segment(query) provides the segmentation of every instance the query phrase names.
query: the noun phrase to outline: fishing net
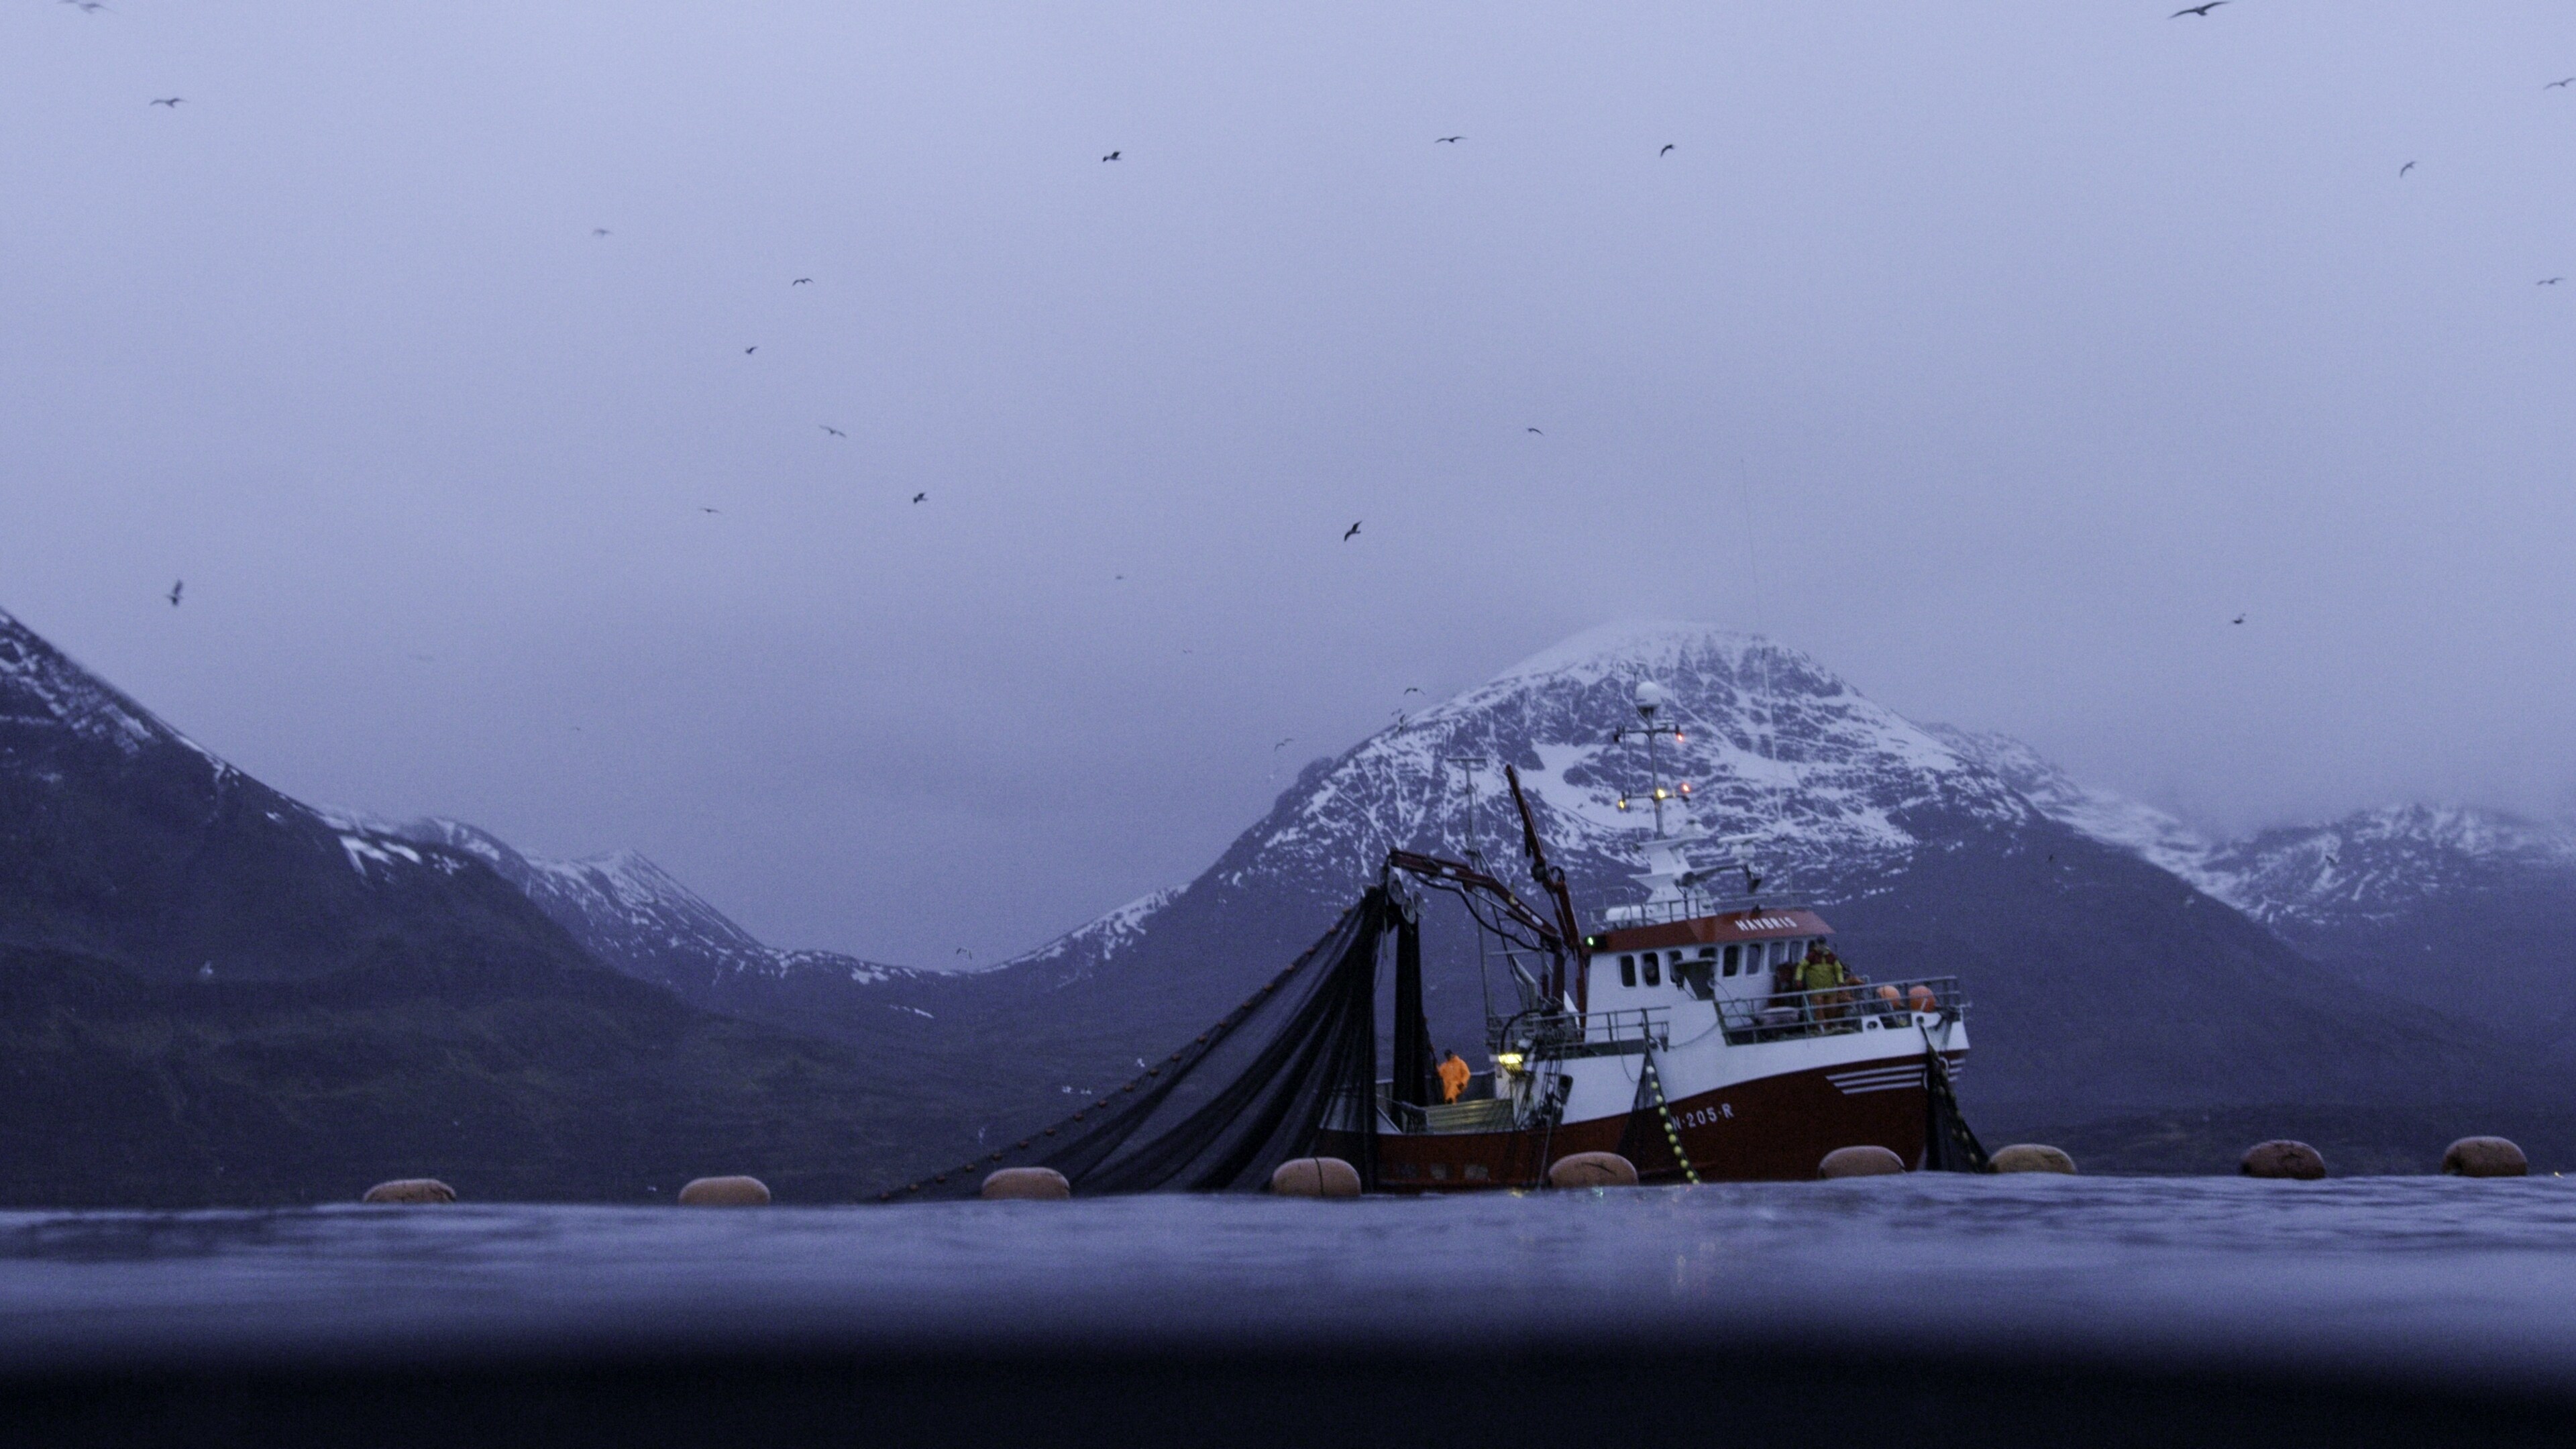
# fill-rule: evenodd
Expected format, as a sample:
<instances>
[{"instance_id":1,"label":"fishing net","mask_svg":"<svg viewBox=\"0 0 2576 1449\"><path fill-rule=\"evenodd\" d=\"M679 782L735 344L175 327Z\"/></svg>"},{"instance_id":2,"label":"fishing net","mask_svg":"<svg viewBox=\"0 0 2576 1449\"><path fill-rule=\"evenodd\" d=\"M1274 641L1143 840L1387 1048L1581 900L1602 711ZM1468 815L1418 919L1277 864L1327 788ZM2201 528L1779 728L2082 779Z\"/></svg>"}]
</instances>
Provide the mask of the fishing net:
<instances>
[{"instance_id":1,"label":"fishing net","mask_svg":"<svg viewBox=\"0 0 2576 1449\"><path fill-rule=\"evenodd\" d=\"M1927 1046L1925 1079L1927 1106L1925 1148L1919 1171L1992 1172L1988 1155L1966 1122L1955 1097L1947 1064L1941 1053Z\"/></svg>"},{"instance_id":2,"label":"fishing net","mask_svg":"<svg viewBox=\"0 0 2576 1449\"><path fill-rule=\"evenodd\" d=\"M1376 1041L1374 1003L1380 942L1397 917L1384 888L1372 888L1297 960L1205 1033L1114 1091L1010 1147L879 1197L881 1201L975 1197L988 1173L1013 1165L1047 1167L1063 1174L1077 1194L1251 1190L1265 1186L1278 1164L1309 1152L1317 1131L1337 1109L1360 1128L1355 1162L1364 1188L1376 1187Z\"/></svg>"}]
</instances>

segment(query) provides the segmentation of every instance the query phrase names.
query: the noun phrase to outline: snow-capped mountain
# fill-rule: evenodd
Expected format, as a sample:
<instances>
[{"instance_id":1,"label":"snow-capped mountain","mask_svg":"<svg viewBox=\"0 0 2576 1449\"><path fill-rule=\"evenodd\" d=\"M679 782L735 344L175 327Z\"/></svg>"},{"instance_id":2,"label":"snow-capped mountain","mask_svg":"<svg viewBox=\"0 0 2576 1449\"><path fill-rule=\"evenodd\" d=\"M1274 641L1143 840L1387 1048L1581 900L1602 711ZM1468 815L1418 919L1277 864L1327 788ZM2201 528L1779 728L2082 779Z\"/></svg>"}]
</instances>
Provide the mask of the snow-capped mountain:
<instances>
[{"instance_id":1,"label":"snow-capped mountain","mask_svg":"<svg viewBox=\"0 0 2576 1449\"><path fill-rule=\"evenodd\" d=\"M2405 805L2362 810L2332 822L2271 828L2235 842L2214 842L2164 813L2106 790L2080 785L2028 746L2007 736L1934 727L1939 735L1991 769L2051 818L2114 848L2135 852L2266 926L2290 946L2375 990L2484 1023L2513 1037L2576 1040L2576 830L2533 822L2504 812L2452 806Z\"/></svg>"},{"instance_id":2,"label":"snow-capped mountain","mask_svg":"<svg viewBox=\"0 0 2576 1449\"><path fill-rule=\"evenodd\" d=\"M781 949L765 945L643 855L629 850L568 862L529 857L487 832L459 821L430 817L383 828L383 833L462 852L487 863L600 960L626 973L674 989L686 999L721 997L750 985L821 975L862 987L919 977L924 973L827 951Z\"/></svg>"},{"instance_id":3,"label":"snow-capped mountain","mask_svg":"<svg viewBox=\"0 0 2576 1449\"><path fill-rule=\"evenodd\" d=\"M2228 898L2257 919L2288 930L2390 923L2439 900L2454 900L2536 879L2554 879L2576 889L2576 831L2541 825L2501 812L2459 807L2411 805L2363 810L2326 824L2271 829L2209 851L2205 870L2223 885Z\"/></svg>"},{"instance_id":4,"label":"snow-capped mountain","mask_svg":"<svg viewBox=\"0 0 2576 1449\"><path fill-rule=\"evenodd\" d=\"M1937 736L1863 696L1801 653L1764 640L1692 624L1655 622L1608 625L1576 636L1307 770L1199 884L1150 896L1013 963L1078 978L1136 945L1155 920L1207 886L1344 901L1371 880L1390 848L1516 859L1520 829L1500 769L1516 765L1544 838L1586 898L1603 905L1641 898L1639 844L1648 836L1649 753L1641 737L1612 734L1643 727L1634 692L1650 680L1669 692L1654 724L1669 731L1654 748L1664 782L1690 785L1690 799L1666 804L1670 828L1706 831L1705 863L1741 861L1778 892L1837 897L1872 890L1922 846L1976 826L2012 829L2038 817L1997 775Z\"/></svg>"},{"instance_id":5,"label":"snow-capped mountain","mask_svg":"<svg viewBox=\"0 0 2576 1449\"><path fill-rule=\"evenodd\" d=\"M1934 723L1925 729L1961 755L1996 775L2042 813L2108 845L2129 850L2220 898L2228 900L2229 877L2209 867L2215 843L2174 816L2108 790L2082 785L2023 741L1999 733L1966 730Z\"/></svg>"},{"instance_id":6,"label":"snow-capped mountain","mask_svg":"<svg viewBox=\"0 0 2576 1449\"><path fill-rule=\"evenodd\" d=\"M432 951L467 950L482 959L580 963L580 951L470 857L327 814L280 794L216 757L83 668L8 614L0 612L0 940L93 953L142 971L198 979L298 977L343 968L368 951L402 940Z\"/></svg>"},{"instance_id":7,"label":"snow-capped mountain","mask_svg":"<svg viewBox=\"0 0 2576 1449\"><path fill-rule=\"evenodd\" d=\"M1122 1053L1188 1035L1320 933L1398 846L1457 856L1479 847L1498 876L1523 878L1522 849L1499 767L1518 766L1540 831L1587 914L1642 894L1634 873L1650 821L1638 803L1651 782L1645 744L1615 732L1638 727L1637 686L1651 682L1668 692L1655 722L1682 733L1656 746L1663 779L1692 785L1689 809L1668 822L1705 831L1700 867L1748 866L1765 878L1764 893L1809 898L1843 929L1849 957L1879 976L1961 973L1979 1004L1979 1057L1970 1088L1983 1097L2088 1109L2122 1103L2452 1093L2472 1082L2489 1039L2350 986L2148 855L2197 871L2188 831L2039 772L1995 741L1916 726L1792 649L1700 625L1652 623L1591 630L1304 770L1271 810L1187 888L1140 902L998 972L993 985L1022 984L1062 1036L1095 1039L1103 1071ZM1427 996L1436 1040L1471 1044L1481 1036L1487 989L1453 933L1452 953L1432 965ZM2016 775L2041 792L2049 810L2014 786Z\"/></svg>"}]
</instances>

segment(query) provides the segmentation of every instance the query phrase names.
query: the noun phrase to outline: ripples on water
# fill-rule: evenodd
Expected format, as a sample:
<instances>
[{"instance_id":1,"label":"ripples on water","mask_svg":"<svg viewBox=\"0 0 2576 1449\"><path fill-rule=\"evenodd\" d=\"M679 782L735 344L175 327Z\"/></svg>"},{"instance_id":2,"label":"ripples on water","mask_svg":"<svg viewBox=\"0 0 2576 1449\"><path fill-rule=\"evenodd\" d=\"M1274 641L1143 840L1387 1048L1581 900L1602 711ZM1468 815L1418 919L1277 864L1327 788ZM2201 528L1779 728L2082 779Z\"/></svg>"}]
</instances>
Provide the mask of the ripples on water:
<instances>
[{"instance_id":1,"label":"ripples on water","mask_svg":"<svg viewBox=\"0 0 2576 1449\"><path fill-rule=\"evenodd\" d=\"M0 1352L19 1364L130 1354L265 1357L553 1346L825 1341L853 1346L1402 1343L1472 1325L1478 1341L1500 1347L1670 1339L1841 1344L1933 1341L2053 1353L2354 1368L2432 1377L2466 1374L2566 1389L2576 1358L2576 1186L2558 1180L2352 1179L2313 1183L2019 1175L1325 1202L1243 1197L739 1210L492 1206L179 1213L0 1214Z\"/></svg>"}]
</instances>

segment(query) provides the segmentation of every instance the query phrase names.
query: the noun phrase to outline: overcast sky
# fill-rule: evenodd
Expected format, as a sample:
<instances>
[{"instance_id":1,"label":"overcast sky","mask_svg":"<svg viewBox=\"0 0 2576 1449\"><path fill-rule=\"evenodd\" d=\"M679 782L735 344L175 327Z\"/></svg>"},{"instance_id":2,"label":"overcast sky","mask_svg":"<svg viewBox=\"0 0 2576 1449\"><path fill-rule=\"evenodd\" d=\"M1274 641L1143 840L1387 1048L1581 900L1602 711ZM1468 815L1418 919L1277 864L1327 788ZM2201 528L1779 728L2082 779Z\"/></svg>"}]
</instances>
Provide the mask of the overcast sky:
<instances>
[{"instance_id":1,"label":"overcast sky","mask_svg":"<svg viewBox=\"0 0 2576 1449\"><path fill-rule=\"evenodd\" d=\"M1909 715L2015 732L2079 773L2226 830L2415 797L2576 811L2576 85L2576 6L2249 0L2170 20L2175 0L1845 5L1199 5L309 3L8 0L0 13L0 604L255 775L316 803L465 817L543 854L639 847L771 941L933 964L1012 951L1204 866L1295 771L1382 724L1408 684L1447 694L1592 623L1645 614L1764 629Z\"/></svg>"}]
</instances>

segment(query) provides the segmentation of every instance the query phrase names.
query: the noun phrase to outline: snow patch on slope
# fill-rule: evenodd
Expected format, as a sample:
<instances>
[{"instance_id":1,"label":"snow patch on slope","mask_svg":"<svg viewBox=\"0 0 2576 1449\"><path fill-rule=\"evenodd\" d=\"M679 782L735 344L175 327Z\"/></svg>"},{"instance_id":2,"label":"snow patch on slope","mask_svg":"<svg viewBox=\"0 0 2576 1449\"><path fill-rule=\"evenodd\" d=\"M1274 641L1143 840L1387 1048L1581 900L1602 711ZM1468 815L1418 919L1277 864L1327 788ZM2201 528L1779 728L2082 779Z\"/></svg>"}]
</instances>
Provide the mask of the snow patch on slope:
<instances>
[{"instance_id":1,"label":"snow patch on slope","mask_svg":"<svg viewBox=\"0 0 2576 1449\"><path fill-rule=\"evenodd\" d=\"M1155 890L1064 934L1034 950L998 963L1002 967L1070 965L1072 969L1066 980L1076 979L1119 955L1142 938L1151 920L1181 897L1187 887L1174 887Z\"/></svg>"},{"instance_id":2,"label":"snow patch on slope","mask_svg":"<svg viewBox=\"0 0 2576 1449\"><path fill-rule=\"evenodd\" d=\"M2004 734L1933 724L1926 731L1964 757L1995 773L2043 814L2101 842L2134 853L2179 876L2204 891L2224 898L2229 879L2209 866L2215 843L2177 818L2145 804L2110 791L2080 784L2024 742Z\"/></svg>"}]
</instances>

